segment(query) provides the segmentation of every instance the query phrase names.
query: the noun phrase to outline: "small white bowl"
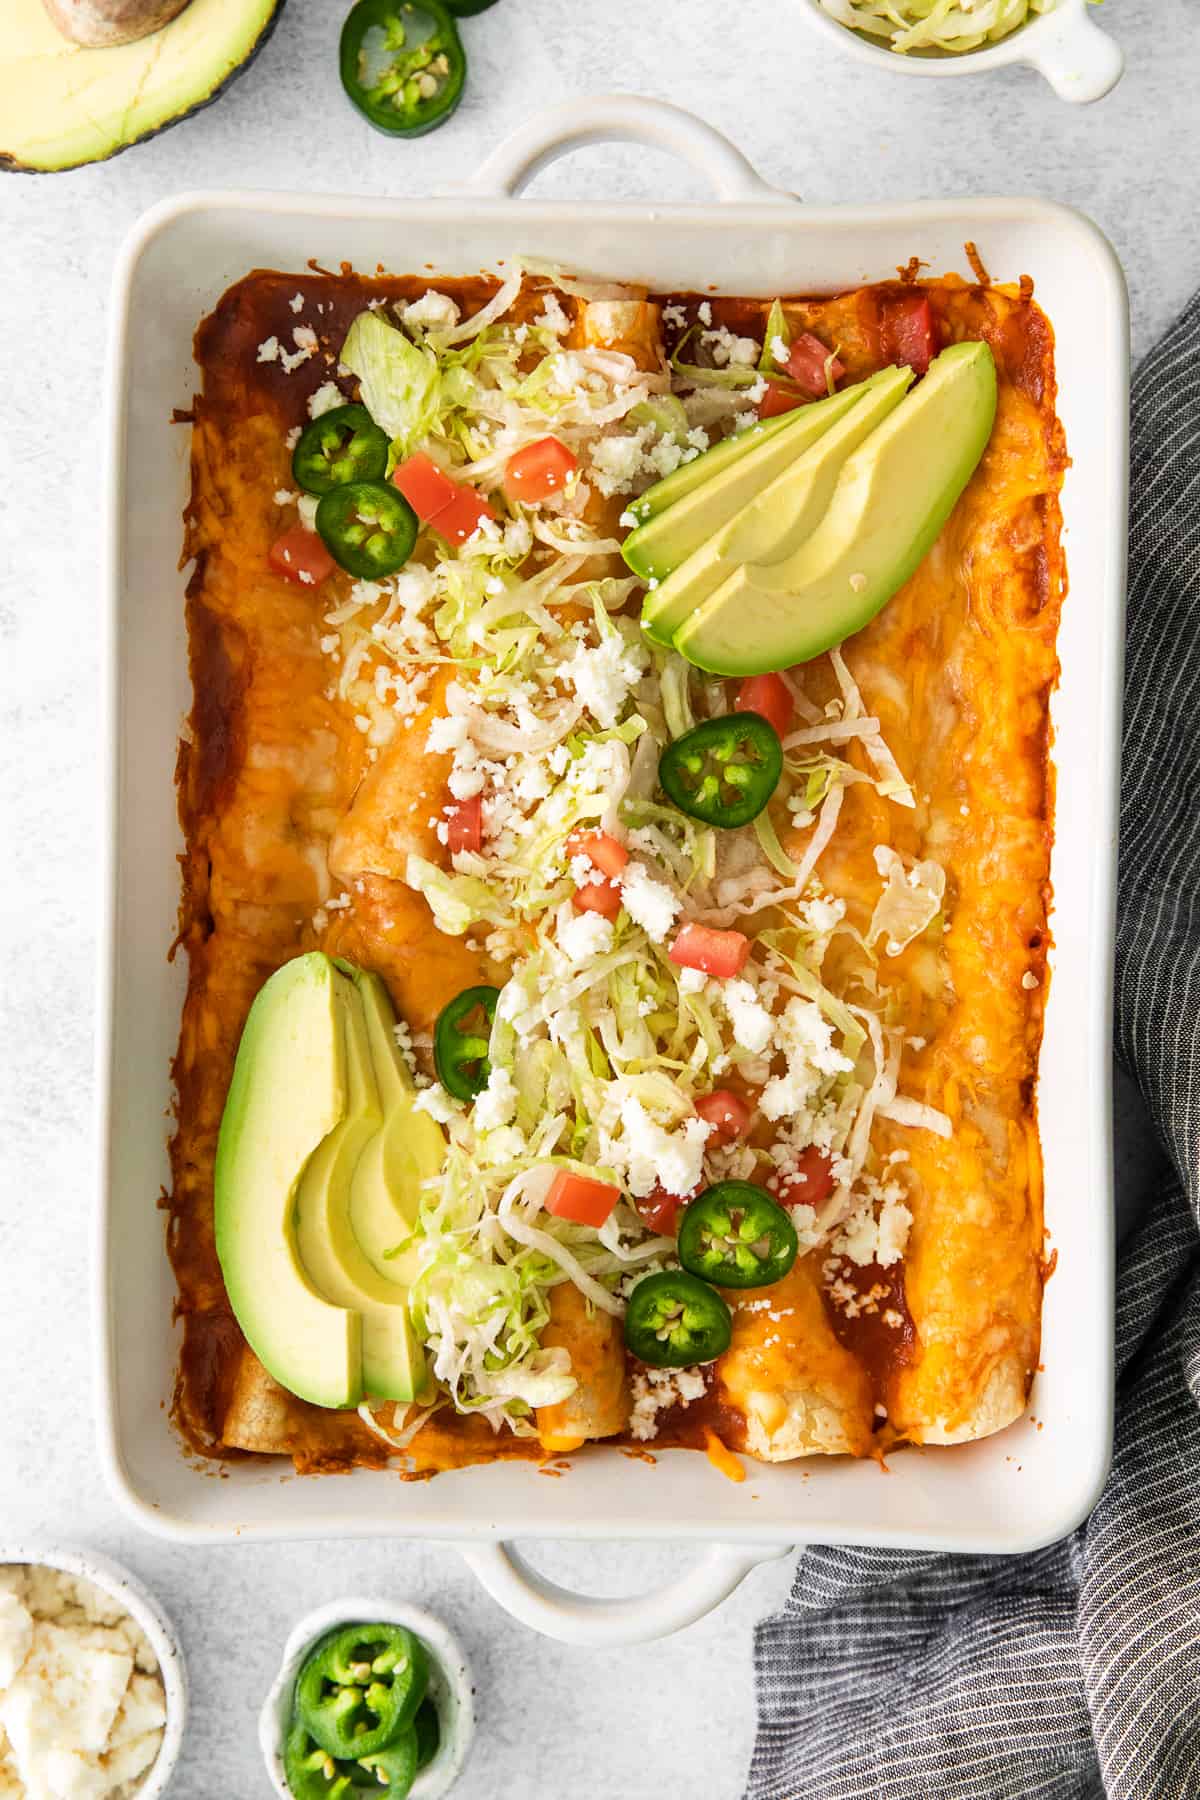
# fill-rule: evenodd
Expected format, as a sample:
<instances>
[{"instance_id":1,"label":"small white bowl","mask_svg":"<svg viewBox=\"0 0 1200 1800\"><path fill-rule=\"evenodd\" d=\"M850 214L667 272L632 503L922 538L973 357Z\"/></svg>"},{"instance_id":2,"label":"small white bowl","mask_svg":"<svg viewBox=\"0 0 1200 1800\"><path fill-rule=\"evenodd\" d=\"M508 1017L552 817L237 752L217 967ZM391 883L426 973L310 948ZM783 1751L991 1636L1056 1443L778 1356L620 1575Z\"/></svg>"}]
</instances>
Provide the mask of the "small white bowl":
<instances>
[{"instance_id":1,"label":"small white bowl","mask_svg":"<svg viewBox=\"0 0 1200 1800\"><path fill-rule=\"evenodd\" d=\"M145 1634L156 1657L164 1689L166 1720L158 1756L137 1790L137 1800L156 1800L166 1791L176 1767L182 1743L188 1708L187 1680L184 1659L174 1627L149 1591L126 1569L89 1549L52 1544L0 1543L0 1566L19 1565L48 1567L91 1582L120 1605L135 1620Z\"/></svg>"},{"instance_id":2,"label":"small white bowl","mask_svg":"<svg viewBox=\"0 0 1200 1800\"><path fill-rule=\"evenodd\" d=\"M1119 45L1092 20L1087 0L1060 0L1050 11L1031 17L1007 37L977 49L940 55L901 54L840 23L816 0L799 0L801 15L823 40L865 63L897 74L925 79L941 79L978 74L1023 61L1037 68L1062 99L1083 104L1100 99L1115 86L1124 69L1124 54Z\"/></svg>"},{"instance_id":3,"label":"small white bowl","mask_svg":"<svg viewBox=\"0 0 1200 1800\"><path fill-rule=\"evenodd\" d=\"M285 1776L284 1749L291 1716L294 1684L305 1655L319 1638L335 1628L351 1623L378 1622L406 1627L424 1642L430 1653L430 1678L428 1694L437 1708L441 1733L438 1751L426 1768L419 1773L410 1791L410 1800L441 1800L458 1778L466 1761L475 1726L473 1692L469 1667L459 1643L444 1624L420 1608L373 1598L352 1598L319 1608L300 1621L288 1638L280 1670L259 1715L259 1740L271 1785L281 1800L291 1800Z\"/></svg>"}]
</instances>

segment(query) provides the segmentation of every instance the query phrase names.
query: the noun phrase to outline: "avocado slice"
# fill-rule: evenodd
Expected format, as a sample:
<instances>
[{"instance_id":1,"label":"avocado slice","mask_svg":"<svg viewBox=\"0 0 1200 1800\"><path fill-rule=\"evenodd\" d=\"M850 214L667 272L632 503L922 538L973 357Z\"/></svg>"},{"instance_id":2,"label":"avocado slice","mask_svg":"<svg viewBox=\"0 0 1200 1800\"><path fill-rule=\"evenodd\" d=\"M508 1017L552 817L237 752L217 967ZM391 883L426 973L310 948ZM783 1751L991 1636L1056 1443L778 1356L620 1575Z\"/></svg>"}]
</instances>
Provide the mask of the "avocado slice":
<instances>
[{"instance_id":1,"label":"avocado slice","mask_svg":"<svg viewBox=\"0 0 1200 1800\"><path fill-rule=\"evenodd\" d=\"M782 432L795 421L793 414L787 413L766 421L759 421L725 438L659 480L631 502L626 510L641 524L656 516L712 479L716 474Z\"/></svg>"},{"instance_id":2,"label":"avocado slice","mask_svg":"<svg viewBox=\"0 0 1200 1800\"><path fill-rule=\"evenodd\" d=\"M382 1112L382 1124L363 1151L355 1169L350 1194L351 1225L365 1258L381 1276L393 1283L410 1280L416 1272L411 1255L387 1256L411 1234L417 1224L422 1183L440 1175L445 1161L445 1140L440 1126L425 1113L415 1111L416 1089L395 1038L396 1017L386 986L378 975L344 964L359 991Z\"/></svg>"},{"instance_id":3,"label":"avocado slice","mask_svg":"<svg viewBox=\"0 0 1200 1800\"><path fill-rule=\"evenodd\" d=\"M845 462L900 403L914 376L909 368L891 368L848 391L850 398L826 429L822 419L814 419L812 441L733 518L689 556L644 600L642 626L657 642L671 641L685 621L745 562L771 563L799 547L825 513ZM832 399L812 406L810 415L833 405Z\"/></svg>"},{"instance_id":4,"label":"avocado slice","mask_svg":"<svg viewBox=\"0 0 1200 1800\"><path fill-rule=\"evenodd\" d=\"M246 1339L269 1373L292 1393L325 1408L356 1406L361 1398L361 1321L358 1312L330 1303L313 1285L300 1259L295 1232L295 1196L309 1160L345 1115L348 1095L345 1038L337 1003L334 967L327 957L316 952L290 961L269 978L252 1005L242 1035L220 1128L214 1174L215 1242L231 1306Z\"/></svg>"},{"instance_id":5,"label":"avocado slice","mask_svg":"<svg viewBox=\"0 0 1200 1800\"><path fill-rule=\"evenodd\" d=\"M408 1316L407 1289L381 1274L364 1256L351 1225L350 1200L354 1172L367 1145L381 1133L383 1114L360 991L356 983L339 970L334 973L334 1002L345 1044L347 1099L343 1116L312 1155L301 1179L296 1200L296 1236L302 1264L317 1290L329 1301L357 1312L362 1319L362 1386L368 1396L411 1402L422 1385L425 1370L424 1355Z\"/></svg>"},{"instance_id":6,"label":"avocado slice","mask_svg":"<svg viewBox=\"0 0 1200 1800\"><path fill-rule=\"evenodd\" d=\"M268 39L284 0L194 0L160 30L130 42L97 49L70 42L56 29L40 0L4 0L4 22L0 55L0 169L27 172L63 170L103 160L176 122L216 98L227 82L243 70Z\"/></svg>"},{"instance_id":7,"label":"avocado slice","mask_svg":"<svg viewBox=\"0 0 1200 1800\"><path fill-rule=\"evenodd\" d=\"M845 463L825 516L796 552L782 561L739 568L686 622L675 638L676 649L700 668L723 675L743 676L784 668L815 657L864 627L914 572L936 540L980 460L990 436L996 408L996 372L991 350L981 341L953 345L935 358L922 382Z\"/></svg>"},{"instance_id":8,"label":"avocado slice","mask_svg":"<svg viewBox=\"0 0 1200 1800\"><path fill-rule=\"evenodd\" d=\"M782 416L786 428L762 440L712 472L704 482L631 532L621 547L627 565L642 578L660 583L689 555L748 506L776 476L858 402L860 390L851 387L827 399Z\"/></svg>"}]
</instances>

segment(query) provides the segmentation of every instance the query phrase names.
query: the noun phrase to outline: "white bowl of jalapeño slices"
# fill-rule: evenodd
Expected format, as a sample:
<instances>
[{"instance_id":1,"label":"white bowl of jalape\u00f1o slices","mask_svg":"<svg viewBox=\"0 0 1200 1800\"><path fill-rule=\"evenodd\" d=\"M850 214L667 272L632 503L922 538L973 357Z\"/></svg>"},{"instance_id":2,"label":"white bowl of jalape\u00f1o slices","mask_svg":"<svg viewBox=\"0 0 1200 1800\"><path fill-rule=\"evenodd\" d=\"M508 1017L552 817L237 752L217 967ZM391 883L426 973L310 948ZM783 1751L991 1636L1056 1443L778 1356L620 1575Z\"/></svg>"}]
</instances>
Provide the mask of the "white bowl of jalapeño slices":
<instances>
[{"instance_id":1,"label":"white bowl of jalape\u00f1o slices","mask_svg":"<svg viewBox=\"0 0 1200 1800\"><path fill-rule=\"evenodd\" d=\"M260 1714L260 1742L273 1788L285 1800L359 1800L382 1791L395 1800L437 1800L450 1790L463 1768L475 1726L470 1671L457 1641L445 1626L421 1609L356 1598L322 1608L301 1621L289 1638L279 1673Z\"/></svg>"}]
</instances>

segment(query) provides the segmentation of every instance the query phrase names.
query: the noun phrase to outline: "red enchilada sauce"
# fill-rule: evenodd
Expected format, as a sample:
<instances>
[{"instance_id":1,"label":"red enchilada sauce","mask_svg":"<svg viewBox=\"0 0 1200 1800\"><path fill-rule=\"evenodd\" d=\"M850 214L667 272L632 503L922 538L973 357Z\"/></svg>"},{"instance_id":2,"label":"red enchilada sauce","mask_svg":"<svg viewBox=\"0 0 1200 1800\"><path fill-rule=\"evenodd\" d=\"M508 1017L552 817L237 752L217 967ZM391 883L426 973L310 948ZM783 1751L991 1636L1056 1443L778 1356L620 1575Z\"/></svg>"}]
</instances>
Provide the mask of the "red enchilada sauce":
<instances>
[{"instance_id":1,"label":"red enchilada sauce","mask_svg":"<svg viewBox=\"0 0 1200 1800\"><path fill-rule=\"evenodd\" d=\"M906 1301L903 1259L885 1267L875 1262L860 1266L845 1261L837 1268L836 1291L825 1285L822 1294L831 1327L840 1344L858 1359L869 1375L877 1407L885 1405L889 1377L915 1361L917 1353L916 1330ZM846 1296L845 1288L853 1289L853 1296ZM877 1425L885 1422L877 1412Z\"/></svg>"}]
</instances>

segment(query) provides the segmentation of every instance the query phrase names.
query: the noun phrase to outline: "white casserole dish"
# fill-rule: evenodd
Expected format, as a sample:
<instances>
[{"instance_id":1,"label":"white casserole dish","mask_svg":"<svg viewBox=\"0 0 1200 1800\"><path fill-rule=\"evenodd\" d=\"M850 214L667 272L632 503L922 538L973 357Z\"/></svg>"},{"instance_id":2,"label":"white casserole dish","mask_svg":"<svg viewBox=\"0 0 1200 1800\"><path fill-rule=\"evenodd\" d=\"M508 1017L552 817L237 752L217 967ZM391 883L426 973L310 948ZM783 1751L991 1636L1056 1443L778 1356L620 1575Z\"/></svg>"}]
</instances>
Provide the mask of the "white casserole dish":
<instances>
[{"instance_id":1,"label":"white casserole dish","mask_svg":"<svg viewBox=\"0 0 1200 1800\"><path fill-rule=\"evenodd\" d=\"M492 1593L526 1622L573 1642L631 1642L677 1628L717 1604L755 1562L802 1540L1010 1553L1051 1541L1071 1530L1095 1501L1109 1464L1113 1379L1110 1026L1126 497L1128 351L1125 285L1109 243L1083 216L1036 199L962 200L883 208L816 210L764 184L723 137L665 104L614 96L564 105L524 126L454 198L388 201L244 193L184 195L152 210L137 227L117 266L109 377L107 865L104 878L98 1079L101 1181L96 1253L100 1447L109 1482L145 1528L190 1543L351 1535L455 1539ZM307 261L468 273L520 252L589 273L671 287L762 294L828 290L889 277L915 253L935 272L962 267L964 239L973 238L998 279L1029 271L1058 334L1060 409L1073 459L1063 494L1072 589L1062 627L1063 680L1053 708L1060 811L1053 861L1055 944L1040 1088L1048 1225L1060 1262L1045 1294L1044 1357L1028 1419L975 1446L902 1452L884 1475L871 1461L748 1466L745 1484L731 1485L692 1452L667 1452L652 1468L609 1449L587 1453L564 1481L545 1481L529 1465L501 1464L411 1485L367 1470L337 1481L283 1479L278 1462L234 1464L222 1479L186 1454L167 1419L177 1348L158 1196L168 1177L165 1122L185 970L164 960L176 926L179 836L172 778L179 725L190 704L178 552L188 481L188 434L168 421L193 392L192 331L228 285L257 265L301 269ZM675 149L711 176L720 204L701 206L573 205L515 200L526 179L565 149L610 137ZM702 1566L664 1593L627 1601L587 1600L540 1581L503 1541L534 1536L691 1539L710 1547Z\"/></svg>"}]
</instances>

